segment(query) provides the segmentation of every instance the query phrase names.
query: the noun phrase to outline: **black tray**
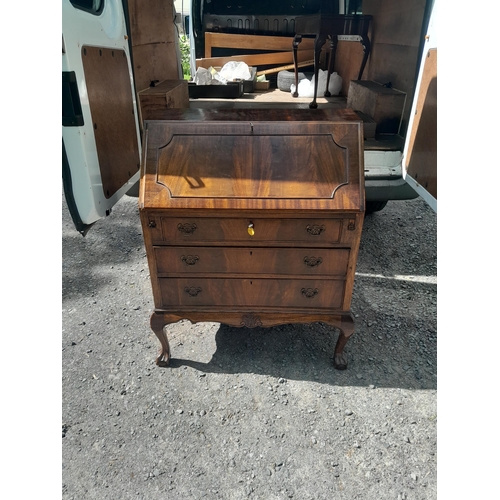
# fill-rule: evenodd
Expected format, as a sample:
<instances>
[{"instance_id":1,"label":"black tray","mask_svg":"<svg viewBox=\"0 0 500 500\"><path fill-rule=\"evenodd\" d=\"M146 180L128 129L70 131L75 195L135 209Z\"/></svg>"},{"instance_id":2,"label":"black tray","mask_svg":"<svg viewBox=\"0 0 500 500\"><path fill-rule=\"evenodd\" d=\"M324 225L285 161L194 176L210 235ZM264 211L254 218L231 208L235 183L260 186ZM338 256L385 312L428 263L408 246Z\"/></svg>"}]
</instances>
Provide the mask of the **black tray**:
<instances>
[{"instance_id":1,"label":"black tray","mask_svg":"<svg viewBox=\"0 0 500 500\"><path fill-rule=\"evenodd\" d=\"M197 85L194 83L188 83L189 97L192 98L237 98L243 95L244 82L242 80L237 82L229 82L225 85Z\"/></svg>"}]
</instances>

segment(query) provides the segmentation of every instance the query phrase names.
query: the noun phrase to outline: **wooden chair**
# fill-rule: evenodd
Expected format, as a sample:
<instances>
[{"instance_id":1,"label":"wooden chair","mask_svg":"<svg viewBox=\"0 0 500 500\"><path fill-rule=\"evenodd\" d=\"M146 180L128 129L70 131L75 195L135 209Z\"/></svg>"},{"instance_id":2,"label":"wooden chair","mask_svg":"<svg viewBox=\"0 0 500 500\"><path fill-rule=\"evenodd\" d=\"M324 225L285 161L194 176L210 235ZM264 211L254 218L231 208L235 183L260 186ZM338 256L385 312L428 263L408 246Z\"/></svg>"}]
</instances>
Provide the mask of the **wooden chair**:
<instances>
[{"instance_id":1,"label":"wooden chair","mask_svg":"<svg viewBox=\"0 0 500 500\"><path fill-rule=\"evenodd\" d=\"M313 101L308 105L312 109L317 108L317 93L319 66L319 61L321 50L327 40L329 40L331 49L331 55L328 62L325 97L331 97L328 88L331 74L334 67L335 53L339 35L353 35L358 36L363 48L364 53L357 80L361 79L371 47L370 41L368 37L368 33L370 22L373 16L363 15L342 15L320 14L297 16L295 21L296 33L292 42L295 77L295 90L292 97L298 97L298 61L297 52L303 36L315 35L314 48L314 74L315 76Z\"/></svg>"}]
</instances>

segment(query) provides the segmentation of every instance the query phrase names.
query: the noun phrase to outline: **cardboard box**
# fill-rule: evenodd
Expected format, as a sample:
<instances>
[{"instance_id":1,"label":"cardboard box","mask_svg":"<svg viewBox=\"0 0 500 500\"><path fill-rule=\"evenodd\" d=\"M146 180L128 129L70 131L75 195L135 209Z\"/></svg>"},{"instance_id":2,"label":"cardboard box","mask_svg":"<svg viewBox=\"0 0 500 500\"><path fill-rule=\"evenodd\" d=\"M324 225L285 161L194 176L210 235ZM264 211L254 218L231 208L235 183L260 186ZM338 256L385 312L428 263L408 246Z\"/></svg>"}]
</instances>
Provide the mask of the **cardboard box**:
<instances>
[{"instance_id":1,"label":"cardboard box","mask_svg":"<svg viewBox=\"0 0 500 500\"><path fill-rule=\"evenodd\" d=\"M397 90L392 88L386 87L379 83L372 81L354 80L350 82L347 100L347 107L361 112L365 114L376 122L376 133L394 134L398 133L405 105L406 97L406 93Z\"/></svg>"},{"instance_id":2,"label":"cardboard box","mask_svg":"<svg viewBox=\"0 0 500 500\"><path fill-rule=\"evenodd\" d=\"M173 108L189 108L189 101L188 82L185 80L165 80L153 86L143 90L138 93L141 117L141 122L150 119L150 113L155 111Z\"/></svg>"},{"instance_id":3,"label":"cardboard box","mask_svg":"<svg viewBox=\"0 0 500 500\"><path fill-rule=\"evenodd\" d=\"M249 68L251 75L250 79L246 80L244 80L243 91L245 93L249 93L254 92L255 88L256 80L256 74L257 68L255 67L249 67Z\"/></svg>"},{"instance_id":4,"label":"cardboard box","mask_svg":"<svg viewBox=\"0 0 500 500\"><path fill-rule=\"evenodd\" d=\"M259 82L260 81L256 81L255 86L255 90L257 91L268 90L270 87L270 81L268 80L267 80Z\"/></svg>"}]
</instances>

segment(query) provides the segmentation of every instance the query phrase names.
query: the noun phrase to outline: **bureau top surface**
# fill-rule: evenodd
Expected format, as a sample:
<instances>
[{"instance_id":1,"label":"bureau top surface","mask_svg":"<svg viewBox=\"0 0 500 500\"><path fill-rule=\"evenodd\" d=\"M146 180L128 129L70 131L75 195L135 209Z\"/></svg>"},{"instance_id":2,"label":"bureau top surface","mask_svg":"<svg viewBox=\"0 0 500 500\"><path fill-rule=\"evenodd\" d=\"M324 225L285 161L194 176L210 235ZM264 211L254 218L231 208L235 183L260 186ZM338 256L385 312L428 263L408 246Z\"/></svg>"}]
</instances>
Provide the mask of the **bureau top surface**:
<instances>
[{"instance_id":1,"label":"bureau top surface","mask_svg":"<svg viewBox=\"0 0 500 500\"><path fill-rule=\"evenodd\" d=\"M283 122L292 121L319 122L360 121L358 115L352 110L347 108L335 109L302 109L292 108L288 109L282 108L269 109L247 108L239 108L235 109L225 108L194 108L160 109L159 107L148 122L157 121L212 122L221 121L228 121L233 122L238 121Z\"/></svg>"},{"instance_id":2,"label":"bureau top surface","mask_svg":"<svg viewBox=\"0 0 500 500\"><path fill-rule=\"evenodd\" d=\"M350 110L318 110L296 109L292 110L236 109L213 110L195 109L173 109L162 113L163 119L145 122L144 151L141 171L140 208L287 210L341 210L364 211L363 135L361 122L356 114Z\"/></svg>"}]
</instances>

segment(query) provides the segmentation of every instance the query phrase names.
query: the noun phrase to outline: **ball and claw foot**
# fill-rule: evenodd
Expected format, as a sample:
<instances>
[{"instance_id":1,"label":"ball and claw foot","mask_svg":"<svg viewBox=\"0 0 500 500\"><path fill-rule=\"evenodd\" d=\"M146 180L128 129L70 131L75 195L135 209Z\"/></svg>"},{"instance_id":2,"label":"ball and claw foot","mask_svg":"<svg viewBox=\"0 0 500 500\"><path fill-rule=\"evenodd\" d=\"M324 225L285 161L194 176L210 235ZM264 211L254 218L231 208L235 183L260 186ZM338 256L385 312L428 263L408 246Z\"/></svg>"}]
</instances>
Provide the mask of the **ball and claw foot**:
<instances>
[{"instance_id":1,"label":"ball and claw foot","mask_svg":"<svg viewBox=\"0 0 500 500\"><path fill-rule=\"evenodd\" d=\"M168 367L170 362L170 352L165 353L163 349L161 353L156 360L156 365L160 367Z\"/></svg>"},{"instance_id":2,"label":"ball and claw foot","mask_svg":"<svg viewBox=\"0 0 500 500\"><path fill-rule=\"evenodd\" d=\"M336 354L334 355L333 364L335 369L340 370L346 370L348 365L347 361L347 357L345 353L339 353L341 354Z\"/></svg>"},{"instance_id":3,"label":"ball and claw foot","mask_svg":"<svg viewBox=\"0 0 500 500\"><path fill-rule=\"evenodd\" d=\"M348 340L352 334L354 330L354 323L351 317L350 317L343 320L342 327L340 334L337 341L334 352L333 364L335 369L342 370L346 370L348 365L346 353L345 355L344 350Z\"/></svg>"}]
</instances>

